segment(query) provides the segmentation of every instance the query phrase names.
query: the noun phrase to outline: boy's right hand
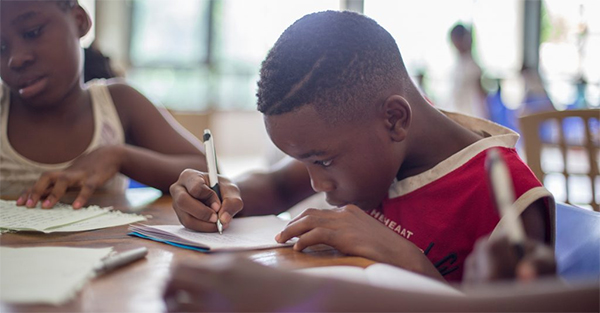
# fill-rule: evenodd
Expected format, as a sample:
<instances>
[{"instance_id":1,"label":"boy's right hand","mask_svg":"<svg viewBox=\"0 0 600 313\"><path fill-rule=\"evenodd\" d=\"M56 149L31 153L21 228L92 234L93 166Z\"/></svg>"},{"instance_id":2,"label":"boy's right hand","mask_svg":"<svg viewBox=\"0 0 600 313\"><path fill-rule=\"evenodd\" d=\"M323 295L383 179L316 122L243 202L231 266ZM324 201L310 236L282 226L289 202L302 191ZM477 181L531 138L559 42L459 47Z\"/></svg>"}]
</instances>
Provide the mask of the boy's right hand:
<instances>
[{"instance_id":1,"label":"boy's right hand","mask_svg":"<svg viewBox=\"0 0 600 313\"><path fill-rule=\"evenodd\" d=\"M217 228L216 224L218 215L225 230L234 216L243 208L243 204L240 194L239 188L228 179L219 175L219 185L223 202L221 202L215 192L211 190L208 184L208 174L198 171L190 169L186 169L180 174L179 178L170 188L170 193L173 199L173 208L177 215L179 220L183 226L192 230L206 232L216 232Z\"/></svg>"}]
</instances>

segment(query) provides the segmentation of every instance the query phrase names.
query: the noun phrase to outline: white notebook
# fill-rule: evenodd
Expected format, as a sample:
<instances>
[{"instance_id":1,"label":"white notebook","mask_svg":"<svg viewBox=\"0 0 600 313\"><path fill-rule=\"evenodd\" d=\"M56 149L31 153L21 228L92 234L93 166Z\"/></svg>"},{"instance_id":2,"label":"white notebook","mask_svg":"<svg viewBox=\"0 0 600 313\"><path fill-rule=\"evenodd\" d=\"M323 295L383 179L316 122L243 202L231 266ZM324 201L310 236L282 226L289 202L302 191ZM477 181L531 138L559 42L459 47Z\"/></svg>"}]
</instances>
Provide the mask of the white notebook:
<instances>
[{"instance_id":1,"label":"white notebook","mask_svg":"<svg viewBox=\"0 0 600 313\"><path fill-rule=\"evenodd\" d=\"M293 241L282 244L275 241L274 237L285 228L288 222L273 215L267 216L260 216L237 218L233 219L228 228L223 231L223 235L217 232L209 233L196 232L188 229L180 225L142 225L138 224L130 225L129 229L133 235L178 246L184 248L203 251L232 251L265 249L292 245Z\"/></svg>"},{"instance_id":2,"label":"white notebook","mask_svg":"<svg viewBox=\"0 0 600 313\"><path fill-rule=\"evenodd\" d=\"M365 268L350 266L333 266L308 268L297 270L297 272L309 275L328 277L350 281L363 284L392 289L448 295L464 295L459 291L451 286L428 277L400 268L391 265L380 263L376 263Z\"/></svg>"},{"instance_id":3,"label":"white notebook","mask_svg":"<svg viewBox=\"0 0 600 313\"><path fill-rule=\"evenodd\" d=\"M0 200L0 231L37 231L46 233L57 232L73 232L90 230L110 227L124 225L146 220L146 218L142 216L134 214L128 214L117 211L111 211L112 207L103 208L96 206L90 206L76 210L71 205L63 204L58 204L51 209L42 209L39 203L36 208L29 208L22 206L17 206L15 201Z\"/></svg>"}]
</instances>

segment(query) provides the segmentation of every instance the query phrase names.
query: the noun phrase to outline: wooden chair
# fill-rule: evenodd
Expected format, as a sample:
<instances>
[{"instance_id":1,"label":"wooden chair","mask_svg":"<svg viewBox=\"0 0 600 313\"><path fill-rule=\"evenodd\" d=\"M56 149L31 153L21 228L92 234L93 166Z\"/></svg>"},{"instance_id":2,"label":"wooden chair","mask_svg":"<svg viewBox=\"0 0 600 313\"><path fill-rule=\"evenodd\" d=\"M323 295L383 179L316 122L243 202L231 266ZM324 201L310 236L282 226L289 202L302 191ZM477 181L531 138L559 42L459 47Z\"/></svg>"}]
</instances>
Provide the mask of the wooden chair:
<instances>
[{"instance_id":1,"label":"wooden chair","mask_svg":"<svg viewBox=\"0 0 600 313\"><path fill-rule=\"evenodd\" d=\"M599 164L600 154L599 150L600 144L600 109L586 109L584 110L572 110L544 112L520 117L519 121L526 160L529 166L540 181L545 184L545 179L548 174L561 174L564 178L564 188L566 196L565 202L569 203L570 196L573 192L569 187L569 180L574 176L588 176L591 187L591 198L588 204L579 202L577 204L591 206L595 211L599 211L600 198L597 190L600 186ZM543 150L548 148L560 151L563 166L561 170L544 170ZM574 171L570 164L574 164L571 158L576 155L586 156L589 166L575 162L580 171ZM582 173L581 168L588 169Z\"/></svg>"}]
</instances>

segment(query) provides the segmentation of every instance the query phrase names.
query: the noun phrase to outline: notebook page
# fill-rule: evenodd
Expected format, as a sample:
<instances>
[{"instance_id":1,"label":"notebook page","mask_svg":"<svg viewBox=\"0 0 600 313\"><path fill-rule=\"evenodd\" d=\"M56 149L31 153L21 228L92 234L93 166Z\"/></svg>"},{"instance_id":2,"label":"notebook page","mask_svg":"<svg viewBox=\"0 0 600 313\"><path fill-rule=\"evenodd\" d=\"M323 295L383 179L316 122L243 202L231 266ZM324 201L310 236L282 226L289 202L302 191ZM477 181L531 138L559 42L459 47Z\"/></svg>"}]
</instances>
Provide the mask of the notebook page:
<instances>
[{"instance_id":1,"label":"notebook page","mask_svg":"<svg viewBox=\"0 0 600 313\"><path fill-rule=\"evenodd\" d=\"M365 269L370 284L380 287L432 293L436 294L455 295L462 295L462 293L456 289L446 284L433 279L401 268L386 264L380 263L371 265Z\"/></svg>"},{"instance_id":2,"label":"notebook page","mask_svg":"<svg viewBox=\"0 0 600 313\"><path fill-rule=\"evenodd\" d=\"M10 303L25 303L30 304L37 303L58 305L66 302L74 297L77 291L81 289L87 281L95 275L94 268L99 262L111 252L112 248L91 249L85 248L50 247L16 248L0 247L0 294L0 300Z\"/></svg>"},{"instance_id":3,"label":"notebook page","mask_svg":"<svg viewBox=\"0 0 600 313\"><path fill-rule=\"evenodd\" d=\"M185 228L180 225L134 225L130 226L130 230L137 232L150 237L155 237L177 243L207 248L211 251L230 250L244 250L263 249L277 247L294 244L291 241L286 244L280 244L275 241L274 237L287 225L287 221L280 219L273 215L267 216L260 216L239 218L233 219L228 228L224 231L222 235L218 233L207 233L195 232Z\"/></svg>"},{"instance_id":4,"label":"notebook page","mask_svg":"<svg viewBox=\"0 0 600 313\"><path fill-rule=\"evenodd\" d=\"M109 211L111 212L88 219L63 226L47 229L46 232L71 232L84 231L119 226L147 220L144 216L133 214L128 214L117 211Z\"/></svg>"},{"instance_id":5,"label":"notebook page","mask_svg":"<svg viewBox=\"0 0 600 313\"><path fill-rule=\"evenodd\" d=\"M50 228L69 224L87 219L107 213L110 210L96 206L91 206L77 210L74 210L71 205L60 204L51 209L42 209L40 204L34 208L27 208L23 206L17 206L15 201L0 200L0 229L39 231L45 231Z\"/></svg>"},{"instance_id":6,"label":"notebook page","mask_svg":"<svg viewBox=\"0 0 600 313\"><path fill-rule=\"evenodd\" d=\"M450 286L425 276L411 272L407 270L386 264L376 263L364 269L359 267L351 266L334 266L320 267L300 269L295 271L304 274L333 278L385 288L418 292L425 292L434 294L455 295L460 296L462 293Z\"/></svg>"},{"instance_id":7,"label":"notebook page","mask_svg":"<svg viewBox=\"0 0 600 313\"><path fill-rule=\"evenodd\" d=\"M333 278L350 281L351 282L360 283L364 284L370 282L365 271L362 267L341 265L339 266L329 266L319 267L305 268L296 270L297 272L314 276L328 277Z\"/></svg>"}]
</instances>

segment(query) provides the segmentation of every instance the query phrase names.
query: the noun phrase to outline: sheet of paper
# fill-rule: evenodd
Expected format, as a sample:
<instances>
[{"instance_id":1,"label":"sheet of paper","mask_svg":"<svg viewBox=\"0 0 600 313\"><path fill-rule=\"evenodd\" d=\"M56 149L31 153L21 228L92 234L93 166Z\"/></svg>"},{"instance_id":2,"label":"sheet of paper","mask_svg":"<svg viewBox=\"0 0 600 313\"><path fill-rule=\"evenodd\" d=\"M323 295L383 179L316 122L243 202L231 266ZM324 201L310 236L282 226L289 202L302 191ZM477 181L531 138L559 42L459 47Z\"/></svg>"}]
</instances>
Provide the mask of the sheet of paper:
<instances>
[{"instance_id":1,"label":"sheet of paper","mask_svg":"<svg viewBox=\"0 0 600 313\"><path fill-rule=\"evenodd\" d=\"M144 216L133 214L127 214L117 211L111 211L111 212L88 219L63 226L47 229L46 232L71 232L84 231L118 226L130 224L147 220Z\"/></svg>"},{"instance_id":2,"label":"sheet of paper","mask_svg":"<svg viewBox=\"0 0 600 313\"><path fill-rule=\"evenodd\" d=\"M0 247L0 300L9 303L16 303L31 304L35 303L59 305L73 298L89 279L95 275L94 268L99 262L111 252L112 248L91 249L83 248L51 247L16 248Z\"/></svg>"},{"instance_id":3,"label":"sheet of paper","mask_svg":"<svg viewBox=\"0 0 600 313\"><path fill-rule=\"evenodd\" d=\"M359 267L355 266L326 266L322 267L318 267L306 268L296 270L296 272L309 275L327 277L339 279L362 284L369 283L369 278L368 280L367 274L364 268Z\"/></svg>"},{"instance_id":4,"label":"sheet of paper","mask_svg":"<svg viewBox=\"0 0 600 313\"><path fill-rule=\"evenodd\" d=\"M454 295L462 295L462 293L449 285L419 274L400 268L388 264L378 263L370 266L365 269L370 283L375 286L400 289L439 294Z\"/></svg>"},{"instance_id":5,"label":"sheet of paper","mask_svg":"<svg viewBox=\"0 0 600 313\"><path fill-rule=\"evenodd\" d=\"M292 240L286 244L280 244L275 241L274 237L286 226L287 222L270 214L269 216L262 216L239 218L234 219L222 235L218 233L207 233L195 232L185 228L180 225L131 225L130 230L140 233L145 236L157 238L181 244L210 249L210 251L231 250L246 250L263 249L276 247L280 247L293 244Z\"/></svg>"},{"instance_id":6,"label":"sheet of paper","mask_svg":"<svg viewBox=\"0 0 600 313\"><path fill-rule=\"evenodd\" d=\"M21 206L16 206L16 201L12 201L0 200L0 228L5 229L18 230L44 231L50 228L66 225L104 214L110 210L101 208L97 206L91 206L77 210L74 210L70 205L60 204L51 209L41 209L40 203L36 208L28 208Z\"/></svg>"},{"instance_id":7,"label":"sheet of paper","mask_svg":"<svg viewBox=\"0 0 600 313\"><path fill-rule=\"evenodd\" d=\"M39 231L47 233L56 232L73 232L90 230L110 227L128 224L146 220L146 218L142 216L134 214L128 214L117 211L110 211L111 207L105 208L101 208L97 206L89 206L75 211L70 205L63 204L59 204L51 209L41 209L40 204L35 208L28 208L21 206L16 206L16 201L10 201L0 200L0 230L31 231Z\"/></svg>"},{"instance_id":8,"label":"sheet of paper","mask_svg":"<svg viewBox=\"0 0 600 313\"><path fill-rule=\"evenodd\" d=\"M462 293L456 289L450 286L425 276L411 272L407 270L386 264L376 263L364 269L359 267L349 266L333 266L309 268L297 270L299 272L304 274L335 278L384 288L428 293L460 296Z\"/></svg>"}]
</instances>

